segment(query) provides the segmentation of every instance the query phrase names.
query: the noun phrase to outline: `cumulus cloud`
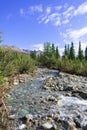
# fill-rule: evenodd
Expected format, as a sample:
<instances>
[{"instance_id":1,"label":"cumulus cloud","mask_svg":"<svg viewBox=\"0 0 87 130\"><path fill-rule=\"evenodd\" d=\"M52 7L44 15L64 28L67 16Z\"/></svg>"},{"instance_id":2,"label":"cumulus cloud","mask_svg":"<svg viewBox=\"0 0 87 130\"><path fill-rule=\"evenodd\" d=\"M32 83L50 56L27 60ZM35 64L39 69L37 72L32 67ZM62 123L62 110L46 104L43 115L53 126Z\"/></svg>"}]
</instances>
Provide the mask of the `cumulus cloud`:
<instances>
[{"instance_id":1,"label":"cumulus cloud","mask_svg":"<svg viewBox=\"0 0 87 130\"><path fill-rule=\"evenodd\" d=\"M72 39L78 39L86 35L87 35L87 27L83 27L83 28L76 30L71 30L67 32L67 35Z\"/></svg>"},{"instance_id":2,"label":"cumulus cloud","mask_svg":"<svg viewBox=\"0 0 87 130\"><path fill-rule=\"evenodd\" d=\"M82 15L87 13L87 2L82 3L74 12L75 17L77 15Z\"/></svg>"},{"instance_id":3,"label":"cumulus cloud","mask_svg":"<svg viewBox=\"0 0 87 130\"><path fill-rule=\"evenodd\" d=\"M84 52L87 45L87 42L84 38L85 35L86 37L87 33L87 27L84 27L76 30L75 28L75 30L69 29L71 30L66 30L66 32L65 33L61 32L60 31L60 35L63 39L63 42L66 44L71 44L71 40L72 41L74 42L74 46L76 51L76 55L78 53L79 41L80 39L81 41L81 47ZM84 40L83 41L83 39L84 39Z\"/></svg>"}]
</instances>

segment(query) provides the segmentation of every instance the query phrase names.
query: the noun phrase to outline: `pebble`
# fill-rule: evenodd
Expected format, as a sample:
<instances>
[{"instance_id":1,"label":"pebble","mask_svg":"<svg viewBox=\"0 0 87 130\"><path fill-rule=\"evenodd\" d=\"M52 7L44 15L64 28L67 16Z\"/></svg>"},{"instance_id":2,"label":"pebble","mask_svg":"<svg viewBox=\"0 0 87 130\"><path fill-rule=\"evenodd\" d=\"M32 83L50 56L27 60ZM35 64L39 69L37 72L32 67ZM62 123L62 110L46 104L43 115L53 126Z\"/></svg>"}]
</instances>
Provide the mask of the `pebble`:
<instances>
[{"instance_id":1,"label":"pebble","mask_svg":"<svg viewBox=\"0 0 87 130\"><path fill-rule=\"evenodd\" d=\"M28 122L33 120L33 115L32 114L28 114L26 115L27 121Z\"/></svg>"},{"instance_id":2,"label":"pebble","mask_svg":"<svg viewBox=\"0 0 87 130\"><path fill-rule=\"evenodd\" d=\"M49 130L54 126L49 122L47 122L43 124L42 127L47 130Z\"/></svg>"},{"instance_id":3,"label":"pebble","mask_svg":"<svg viewBox=\"0 0 87 130\"><path fill-rule=\"evenodd\" d=\"M22 130L23 129L27 127L25 126L27 125L23 124L19 126L19 129Z\"/></svg>"}]
</instances>

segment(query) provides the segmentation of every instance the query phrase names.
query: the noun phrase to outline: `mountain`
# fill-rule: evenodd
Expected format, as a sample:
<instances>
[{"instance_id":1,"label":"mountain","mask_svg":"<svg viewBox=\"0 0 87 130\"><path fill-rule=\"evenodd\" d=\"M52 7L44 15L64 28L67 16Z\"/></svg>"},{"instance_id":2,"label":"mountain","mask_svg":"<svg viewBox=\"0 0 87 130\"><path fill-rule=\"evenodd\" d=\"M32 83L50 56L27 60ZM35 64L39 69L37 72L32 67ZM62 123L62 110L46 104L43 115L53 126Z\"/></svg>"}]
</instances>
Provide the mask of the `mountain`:
<instances>
[{"instance_id":1,"label":"mountain","mask_svg":"<svg viewBox=\"0 0 87 130\"><path fill-rule=\"evenodd\" d=\"M4 49L11 50L23 53L29 54L33 51L31 50L25 49L21 49L14 46L2 45L0 47ZM37 52L36 50L36 55L38 55L42 53L41 49L40 51L39 49Z\"/></svg>"}]
</instances>

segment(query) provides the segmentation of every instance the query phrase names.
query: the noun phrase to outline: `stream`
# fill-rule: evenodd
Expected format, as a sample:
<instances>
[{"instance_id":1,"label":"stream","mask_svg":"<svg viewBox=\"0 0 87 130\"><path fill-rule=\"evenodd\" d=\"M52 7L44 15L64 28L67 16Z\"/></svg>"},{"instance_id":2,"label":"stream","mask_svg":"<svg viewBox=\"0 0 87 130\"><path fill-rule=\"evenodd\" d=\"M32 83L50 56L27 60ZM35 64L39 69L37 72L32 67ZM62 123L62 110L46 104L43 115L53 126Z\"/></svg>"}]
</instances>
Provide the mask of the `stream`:
<instances>
[{"instance_id":1,"label":"stream","mask_svg":"<svg viewBox=\"0 0 87 130\"><path fill-rule=\"evenodd\" d=\"M44 84L44 80L46 80L48 78L58 77L59 73L60 72L53 70L49 70L48 72L44 72L46 71L44 68L43 72L40 68L39 72L40 72L36 77L35 76L31 82L24 83L17 86L16 86L10 90L9 94L9 98L6 100L6 104L7 106L11 106L10 116L8 117L14 117L14 124L12 124L11 129L14 130L42 130L47 129L54 130L74 130L74 128L72 129L71 126L67 126L66 124L68 124L65 122L74 122L76 130L76 129L80 130L87 130L87 100L81 99L77 97L71 96L66 96L60 93L62 92L58 91L53 91L42 89L42 87ZM28 127L26 124L25 118L23 118L27 116L25 115L32 115L33 119L31 119L32 121L32 125L28 124ZM45 126L48 124L44 124L48 122L49 122L48 126ZM38 120L38 124L34 122ZM52 120L52 121L49 120L49 116Z\"/></svg>"}]
</instances>

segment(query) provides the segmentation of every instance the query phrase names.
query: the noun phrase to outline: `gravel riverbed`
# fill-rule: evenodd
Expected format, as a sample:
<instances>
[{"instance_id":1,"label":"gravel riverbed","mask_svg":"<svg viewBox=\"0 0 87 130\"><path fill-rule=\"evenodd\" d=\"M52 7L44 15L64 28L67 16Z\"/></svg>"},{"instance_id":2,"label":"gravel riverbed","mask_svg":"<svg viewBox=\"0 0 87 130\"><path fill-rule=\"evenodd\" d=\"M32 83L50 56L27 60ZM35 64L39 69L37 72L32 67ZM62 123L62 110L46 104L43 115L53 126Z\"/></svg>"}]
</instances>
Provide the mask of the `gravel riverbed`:
<instances>
[{"instance_id":1,"label":"gravel riverbed","mask_svg":"<svg viewBox=\"0 0 87 130\"><path fill-rule=\"evenodd\" d=\"M38 68L35 76L33 76L29 82L19 84L10 90L9 95L6 101L6 105L10 107L9 119L11 123L10 124L12 130L87 130L87 78L85 77L73 75L68 74L59 72L60 71L45 69L47 68Z\"/></svg>"}]
</instances>

